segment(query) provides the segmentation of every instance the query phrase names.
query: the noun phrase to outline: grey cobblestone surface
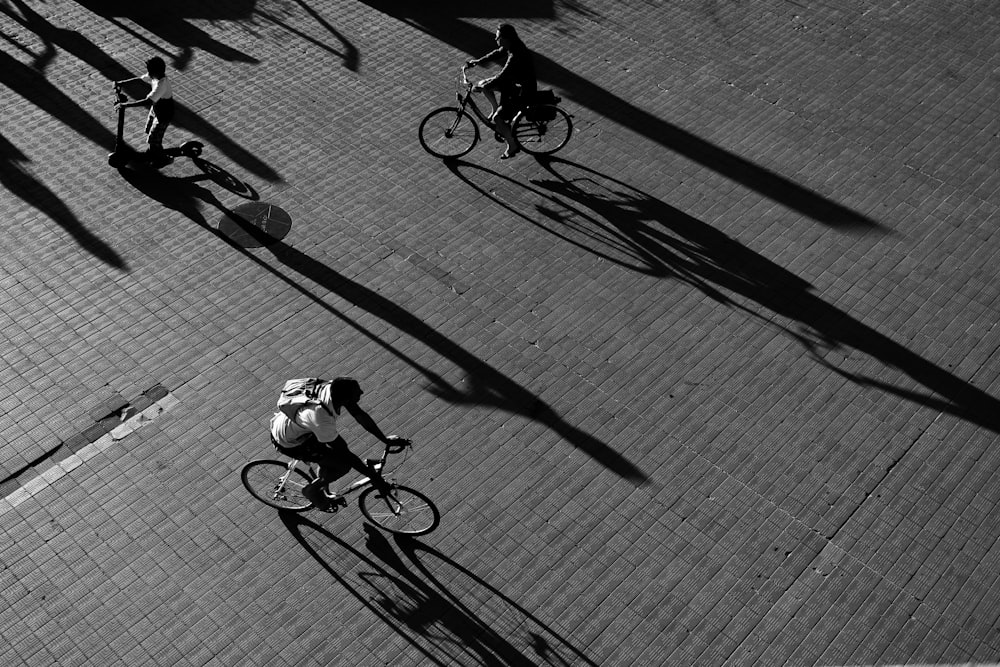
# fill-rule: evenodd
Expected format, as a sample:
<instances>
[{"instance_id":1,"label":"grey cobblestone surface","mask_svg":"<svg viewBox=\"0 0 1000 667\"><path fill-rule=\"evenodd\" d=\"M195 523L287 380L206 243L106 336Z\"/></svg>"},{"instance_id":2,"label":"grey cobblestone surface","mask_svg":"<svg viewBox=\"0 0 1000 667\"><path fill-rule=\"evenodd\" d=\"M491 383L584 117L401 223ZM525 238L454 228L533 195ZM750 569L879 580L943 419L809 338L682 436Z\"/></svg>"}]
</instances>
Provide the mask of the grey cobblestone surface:
<instances>
[{"instance_id":1,"label":"grey cobblestone surface","mask_svg":"<svg viewBox=\"0 0 1000 667\"><path fill-rule=\"evenodd\" d=\"M237 0L136 9L131 2L0 2L0 212L7 223L0 285L0 665L950 665L1000 662L998 386L997 175L1000 8L991 0L676 2L564 0L507 3L504 17L451 1ZM366 386L365 404L384 426L418 442L399 475L437 501L441 528L420 540L395 540L366 527L358 511L285 517L254 501L239 484L242 463L270 454L264 428L283 380L309 374L359 376ZM497 19L513 21L536 52L543 86L556 88L575 123L575 138L554 160L500 160L490 136L459 163L445 164L422 152L415 131L425 112L451 102L459 63L490 48ZM169 141L197 138L207 146L200 162L181 158L158 174L106 167L115 134L109 80L137 74L152 53L166 58L181 107ZM222 219L250 197L284 209L294 224L281 243L244 249L219 230ZM167 406L132 432L110 432L123 410ZM139 112L127 117L128 140L141 140ZM346 433L360 450L375 449L349 424Z\"/></svg>"}]
</instances>

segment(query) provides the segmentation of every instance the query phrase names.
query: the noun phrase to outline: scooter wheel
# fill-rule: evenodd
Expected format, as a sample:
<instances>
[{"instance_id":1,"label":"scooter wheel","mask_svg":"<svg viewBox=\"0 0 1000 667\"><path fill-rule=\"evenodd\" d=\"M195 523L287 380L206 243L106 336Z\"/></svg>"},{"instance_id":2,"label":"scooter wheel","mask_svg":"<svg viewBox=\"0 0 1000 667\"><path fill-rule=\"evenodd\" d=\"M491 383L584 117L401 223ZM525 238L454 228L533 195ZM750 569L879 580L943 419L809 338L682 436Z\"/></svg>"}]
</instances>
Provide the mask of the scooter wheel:
<instances>
[{"instance_id":1,"label":"scooter wheel","mask_svg":"<svg viewBox=\"0 0 1000 667\"><path fill-rule=\"evenodd\" d=\"M108 165L114 168L119 168L123 166L127 163L127 156L121 153L110 153L108 156Z\"/></svg>"}]
</instances>

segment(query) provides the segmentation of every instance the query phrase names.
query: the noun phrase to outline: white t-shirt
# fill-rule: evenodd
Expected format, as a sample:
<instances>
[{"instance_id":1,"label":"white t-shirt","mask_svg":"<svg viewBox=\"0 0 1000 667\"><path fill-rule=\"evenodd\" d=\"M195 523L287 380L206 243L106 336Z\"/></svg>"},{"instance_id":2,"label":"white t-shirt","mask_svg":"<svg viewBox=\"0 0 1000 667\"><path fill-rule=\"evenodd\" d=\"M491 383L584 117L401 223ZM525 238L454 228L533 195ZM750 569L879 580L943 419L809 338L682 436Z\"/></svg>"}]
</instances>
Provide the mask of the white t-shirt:
<instances>
[{"instance_id":1,"label":"white t-shirt","mask_svg":"<svg viewBox=\"0 0 1000 667\"><path fill-rule=\"evenodd\" d=\"M172 99L172 87L168 78L165 76L159 79L153 79L148 73L139 77L151 86L151 90L146 100L154 103L162 99Z\"/></svg>"},{"instance_id":2,"label":"white t-shirt","mask_svg":"<svg viewBox=\"0 0 1000 667\"><path fill-rule=\"evenodd\" d=\"M326 384L320 391L319 398L323 405L310 404L300 409L296 414L294 421L290 420L283 412L278 412L271 418L271 434L280 446L293 447L301 443L310 432L321 442L331 442L339 436L337 425L338 413L331 407L330 398L330 385Z\"/></svg>"}]
</instances>

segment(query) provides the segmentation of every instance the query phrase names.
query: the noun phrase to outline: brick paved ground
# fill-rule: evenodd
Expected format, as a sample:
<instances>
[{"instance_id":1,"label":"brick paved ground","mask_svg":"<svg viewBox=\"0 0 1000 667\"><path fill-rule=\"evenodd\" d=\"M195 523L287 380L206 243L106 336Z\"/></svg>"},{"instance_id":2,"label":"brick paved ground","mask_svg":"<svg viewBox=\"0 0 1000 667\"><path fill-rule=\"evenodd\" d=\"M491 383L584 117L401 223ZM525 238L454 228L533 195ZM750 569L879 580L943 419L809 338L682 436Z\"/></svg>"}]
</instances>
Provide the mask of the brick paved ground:
<instances>
[{"instance_id":1,"label":"brick paved ground","mask_svg":"<svg viewBox=\"0 0 1000 667\"><path fill-rule=\"evenodd\" d=\"M575 139L555 160L500 160L491 139L454 166L430 158L415 140L420 117L451 100L458 63L489 48L496 18L457 2L246 0L173 2L169 16L127 2L0 2L0 212L6 222L0 280L0 663L7 665L849 665L990 663L1000 660L998 381L997 266L1000 10L992 0L673 2L566 0L507 3L506 14L536 51L543 85L557 88L576 125ZM419 443L402 472L443 510L441 528L417 542L395 541L366 528L357 510L284 518L248 497L237 474L244 461L268 454L264 427L283 379L316 373L364 377L366 406L388 427ZM115 132L108 80L138 74L145 56L165 56L182 106L168 139L204 141L203 163L180 159L160 174L106 167ZM227 211L254 198L285 210L294 224L280 244L245 249L218 230ZM127 118L129 139L140 140L141 112Z\"/></svg>"}]
</instances>

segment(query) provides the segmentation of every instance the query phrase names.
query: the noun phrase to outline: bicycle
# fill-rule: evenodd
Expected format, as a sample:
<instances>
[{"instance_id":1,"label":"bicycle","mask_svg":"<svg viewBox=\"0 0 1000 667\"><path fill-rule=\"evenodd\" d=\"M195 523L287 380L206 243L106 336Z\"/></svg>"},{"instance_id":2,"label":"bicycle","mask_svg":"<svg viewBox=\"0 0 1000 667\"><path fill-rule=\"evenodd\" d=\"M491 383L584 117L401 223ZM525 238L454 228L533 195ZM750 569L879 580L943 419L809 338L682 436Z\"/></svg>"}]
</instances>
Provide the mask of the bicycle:
<instances>
[{"instance_id":1,"label":"bicycle","mask_svg":"<svg viewBox=\"0 0 1000 667\"><path fill-rule=\"evenodd\" d=\"M467 80L467 65L461 69L461 85L465 91L457 93L458 107L443 107L433 110L421 121L418 131L419 140L425 150L439 158L450 159L458 158L470 152L480 140L480 132L476 117L487 127L493 131L498 142L502 142L503 138L489 119L479 108L473 97L475 85ZM550 155L564 147L572 135L572 117L557 104L561 100L549 91L539 91L538 95L550 95L551 103L531 103L515 115L511 123L512 133L526 153L538 155ZM475 116L469 113L466 109L471 109Z\"/></svg>"},{"instance_id":2,"label":"bicycle","mask_svg":"<svg viewBox=\"0 0 1000 667\"><path fill-rule=\"evenodd\" d=\"M432 501L420 492L387 479L391 490L384 495L376 489L369 477L361 477L343 488L337 494L342 506L346 506L346 495L360 490L359 507L366 519L390 533L415 536L430 533L440 524L440 513ZM278 460L262 459L248 462L241 470L241 478L244 486L253 496L268 506L284 511L303 512L313 508L314 504L302 495L302 487L316 479L317 475L314 464L299 466L302 461L295 459L285 462ZM387 442L380 459L366 459L366 463L380 473L384 468L389 455L400 453L413 445L408 441L398 439Z\"/></svg>"}]
</instances>

